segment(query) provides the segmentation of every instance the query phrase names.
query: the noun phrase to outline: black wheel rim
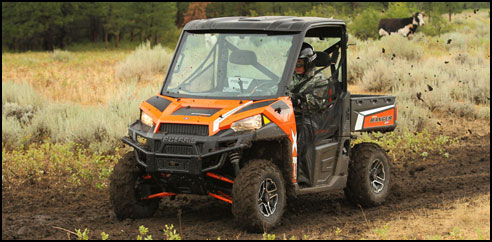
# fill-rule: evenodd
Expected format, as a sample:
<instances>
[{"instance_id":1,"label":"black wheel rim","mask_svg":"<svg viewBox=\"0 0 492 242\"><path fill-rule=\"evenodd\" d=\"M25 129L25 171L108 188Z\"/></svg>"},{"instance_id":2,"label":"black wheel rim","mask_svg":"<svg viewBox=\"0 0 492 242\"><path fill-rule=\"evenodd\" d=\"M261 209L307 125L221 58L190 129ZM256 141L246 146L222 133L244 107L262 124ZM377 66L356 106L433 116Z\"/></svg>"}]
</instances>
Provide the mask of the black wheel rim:
<instances>
[{"instance_id":1,"label":"black wheel rim","mask_svg":"<svg viewBox=\"0 0 492 242\"><path fill-rule=\"evenodd\" d=\"M260 211L261 214L266 217L269 217L275 213L277 207L279 195L276 183L272 180L272 179L268 178L261 183L258 194L258 207Z\"/></svg>"},{"instance_id":2,"label":"black wheel rim","mask_svg":"<svg viewBox=\"0 0 492 242\"><path fill-rule=\"evenodd\" d=\"M377 159L372 162L370 171L369 172L369 178L371 187L375 193L379 193L384 189L385 185L385 180L386 180L384 163L381 160Z\"/></svg>"}]
</instances>

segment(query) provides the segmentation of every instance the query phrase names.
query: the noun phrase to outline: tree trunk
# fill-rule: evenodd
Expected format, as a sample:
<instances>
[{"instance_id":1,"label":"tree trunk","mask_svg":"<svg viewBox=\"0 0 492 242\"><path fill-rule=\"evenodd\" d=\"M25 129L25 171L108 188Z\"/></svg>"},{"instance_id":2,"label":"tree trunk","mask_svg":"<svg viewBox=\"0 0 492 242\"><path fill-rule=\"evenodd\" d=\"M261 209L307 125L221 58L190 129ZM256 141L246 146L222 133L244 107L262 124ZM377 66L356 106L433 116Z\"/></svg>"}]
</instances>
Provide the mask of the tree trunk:
<instances>
[{"instance_id":1,"label":"tree trunk","mask_svg":"<svg viewBox=\"0 0 492 242\"><path fill-rule=\"evenodd\" d=\"M49 51L53 51L53 41L52 41L50 36L46 36L45 34L44 39L44 50Z\"/></svg>"},{"instance_id":2,"label":"tree trunk","mask_svg":"<svg viewBox=\"0 0 492 242\"><path fill-rule=\"evenodd\" d=\"M20 39L16 38L14 40L14 45L13 46L14 50L18 51L19 49L19 40Z\"/></svg>"},{"instance_id":3,"label":"tree trunk","mask_svg":"<svg viewBox=\"0 0 492 242\"><path fill-rule=\"evenodd\" d=\"M451 12L447 13L449 14L449 22L451 22L452 13Z\"/></svg>"},{"instance_id":4,"label":"tree trunk","mask_svg":"<svg viewBox=\"0 0 492 242\"><path fill-rule=\"evenodd\" d=\"M119 32L115 34L115 47L118 48L119 46L119 41L120 35L119 37Z\"/></svg>"},{"instance_id":5,"label":"tree trunk","mask_svg":"<svg viewBox=\"0 0 492 242\"><path fill-rule=\"evenodd\" d=\"M108 33L109 32L105 31L105 47L107 50L108 46Z\"/></svg>"},{"instance_id":6,"label":"tree trunk","mask_svg":"<svg viewBox=\"0 0 492 242\"><path fill-rule=\"evenodd\" d=\"M60 33L57 40L58 43L57 44L59 45L60 49L64 49L65 47L65 41L67 33L64 29L61 29Z\"/></svg>"},{"instance_id":7,"label":"tree trunk","mask_svg":"<svg viewBox=\"0 0 492 242\"><path fill-rule=\"evenodd\" d=\"M97 41L98 37L97 24L96 20L94 16L91 16L90 21L90 28L91 40L94 44Z\"/></svg>"},{"instance_id":8,"label":"tree trunk","mask_svg":"<svg viewBox=\"0 0 492 242\"><path fill-rule=\"evenodd\" d=\"M152 34L149 34L149 37L148 35L147 39L150 43L150 47L154 46L153 45L153 41Z\"/></svg>"}]
</instances>

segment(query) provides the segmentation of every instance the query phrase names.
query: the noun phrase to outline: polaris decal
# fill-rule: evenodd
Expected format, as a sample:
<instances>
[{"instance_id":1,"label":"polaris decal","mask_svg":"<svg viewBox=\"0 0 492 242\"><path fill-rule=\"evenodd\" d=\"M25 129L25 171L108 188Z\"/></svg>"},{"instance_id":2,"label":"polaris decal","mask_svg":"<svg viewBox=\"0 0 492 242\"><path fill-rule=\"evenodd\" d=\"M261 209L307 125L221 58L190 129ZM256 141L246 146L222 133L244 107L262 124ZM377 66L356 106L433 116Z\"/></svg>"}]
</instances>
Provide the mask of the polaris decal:
<instances>
[{"instance_id":1,"label":"polaris decal","mask_svg":"<svg viewBox=\"0 0 492 242\"><path fill-rule=\"evenodd\" d=\"M365 111L358 113L354 131L362 130L364 128L369 128L383 126L394 125L395 105L390 105L378 108Z\"/></svg>"}]
</instances>

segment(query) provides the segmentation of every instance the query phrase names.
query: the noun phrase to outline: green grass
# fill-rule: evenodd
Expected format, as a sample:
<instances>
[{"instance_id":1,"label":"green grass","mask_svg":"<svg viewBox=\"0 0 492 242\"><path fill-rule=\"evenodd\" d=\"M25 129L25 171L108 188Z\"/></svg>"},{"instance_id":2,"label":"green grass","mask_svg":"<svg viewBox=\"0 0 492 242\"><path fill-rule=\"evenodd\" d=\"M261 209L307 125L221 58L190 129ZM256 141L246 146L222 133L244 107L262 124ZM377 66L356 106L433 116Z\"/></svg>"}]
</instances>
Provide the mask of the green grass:
<instances>
[{"instance_id":1,"label":"green grass","mask_svg":"<svg viewBox=\"0 0 492 242\"><path fill-rule=\"evenodd\" d=\"M482 232L478 229L476 229L476 234L465 234L459 227L455 227L446 235L426 235L425 240L441 240L445 239L454 240L484 240L486 239ZM391 236L391 239L397 239L406 240L415 238L404 235L400 238L394 238L390 231L390 226L388 222L382 227L377 227L373 229L373 232L375 239L382 240L388 240ZM168 240L182 240L181 236L177 234L176 230L174 229L174 225L168 225L166 224L163 230L165 236L161 239ZM75 229L75 232L69 231L67 232L75 235L78 240L100 239L91 237L91 231L86 227L83 232L79 229ZM155 239L149 233L149 229L142 225L138 229L139 234L137 235L136 240L151 240ZM294 236L287 238L284 232L282 239L274 234L264 233L261 239L264 240L273 240L277 239L286 240L295 240L299 239ZM100 232L101 240L109 240L110 235L104 232ZM336 227L335 236L337 236L342 232L340 228ZM302 239L309 239L309 235L304 234ZM221 240L220 236L215 240ZM368 238L361 238L362 241Z\"/></svg>"},{"instance_id":2,"label":"green grass","mask_svg":"<svg viewBox=\"0 0 492 242\"><path fill-rule=\"evenodd\" d=\"M353 143L353 145L364 142L371 142L380 145L383 149L388 151L388 155L392 158L396 165L403 165L398 163L399 161L404 160L403 158L413 154L420 156L424 158L431 154L437 154L444 157L449 156L450 146L459 143L459 139L450 137L443 135L436 136L431 134L426 129L421 132L412 132L406 131L401 134L398 134L394 132L386 133L375 132L373 133L362 133L357 135L359 136Z\"/></svg>"},{"instance_id":3,"label":"green grass","mask_svg":"<svg viewBox=\"0 0 492 242\"><path fill-rule=\"evenodd\" d=\"M173 224L170 225L166 224L163 226L165 227L162 231L164 235L162 239L169 240L182 240L181 236L177 233L175 228ZM139 234L137 235L136 240L153 240L153 238L151 234L149 234L149 229L147 228L143 225L141 225L138 229ZM90 240L91 238L90 230L86 227L82 233L80 229L75 229L75 232L69 231L66 232L76 235L78 240ZM101 232L101 240L108 240L110 235L104 232ZM66 231L65 229L62 230Z\"/></svg>"},{"instance_id":4,"label":"green grass","mask_svg":"<svg viewBox=\"0 0 492 242\"><path fill-rule=\"evenodd\" d=\"M72 187L87 186L99 189L108 187L108 178L112 171L114 165L121 158L119 148L115 148L114 154L104 154L100 152L90 152L79 144L73 143L51 143L47 142L42 144L31 144L29 148L22 146L9 150L2 148L2 187L14 189L23 185L47 182L59 185L56 187Z\"/></svg>"}]
</instances>

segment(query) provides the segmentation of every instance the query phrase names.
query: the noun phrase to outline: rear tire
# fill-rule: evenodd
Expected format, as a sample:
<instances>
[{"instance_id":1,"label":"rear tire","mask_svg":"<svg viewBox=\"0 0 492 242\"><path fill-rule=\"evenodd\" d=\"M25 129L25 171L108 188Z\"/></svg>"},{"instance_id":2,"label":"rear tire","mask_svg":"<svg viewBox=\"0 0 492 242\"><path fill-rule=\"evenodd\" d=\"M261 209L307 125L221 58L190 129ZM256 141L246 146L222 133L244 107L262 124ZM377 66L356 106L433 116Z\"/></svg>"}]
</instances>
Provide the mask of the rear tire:
<instances>
[{"instance_id":1,"label":"rear tire","mask_svg":"<svg viewBox=\"0 0 492 242\"><path fill-rule=\"evenodd\" d=\"M391 179L389 158L384 150L378 145L374 143L363 143L355 145L352 150L351 155L347 185L345 189L344 188L345 195L351 202L362 205L364 207L371 207L378 206L384 203L390 192L392 182Z\"/></svg>"},{"instance_id":2,"label":"rear tire","mask_svg":"<svg viewBox=\"0 0 492 242\"><path fill-rule=\"evenodd\" d=\"M159 198L146 200L140 200L141 197L145 196L143 190L148 189L152 189L150 184L146 184L147 182L142 178L144 174L137 165L134 152L132 151L124 155L115 166L113 172L110 177L110 202L118 219L122 220L126 218L130 218L135 219L140 218L151 217L158 208L160 200ZM159 191L153 191L156 193Z\"/></svg>"},{"instance_id":3,"label":"rear tire","mask_svg":"<svg viewBox=\"0 0 492 242\"><path fill-rule=\"evenodd\" d=\"M270 230L279 223L286 207L286 192L283 178L278 168L270 160L253 160L240 170L240 172L233 185L232 192L232 212L237 222L243 227L253 232L257 232L262 233Z\"/></svg>"}]
</instances>

